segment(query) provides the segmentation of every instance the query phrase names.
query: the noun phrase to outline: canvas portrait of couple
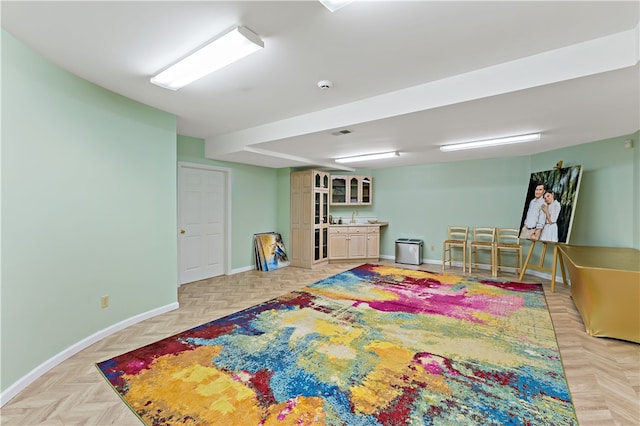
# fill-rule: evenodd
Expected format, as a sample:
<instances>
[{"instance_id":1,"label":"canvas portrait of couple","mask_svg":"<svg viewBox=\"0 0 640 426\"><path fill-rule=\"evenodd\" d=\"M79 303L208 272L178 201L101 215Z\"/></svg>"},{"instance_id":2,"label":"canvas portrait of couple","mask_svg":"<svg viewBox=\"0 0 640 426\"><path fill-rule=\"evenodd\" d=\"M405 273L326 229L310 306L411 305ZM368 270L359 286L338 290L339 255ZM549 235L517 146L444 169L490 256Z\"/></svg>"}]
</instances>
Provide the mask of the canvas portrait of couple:
<instances>
[{"instance_id":1,"label":"canvas portrait of couple","mask_svg":"<svg viewBox=\"0 0 640 426\"><path fill-rule=\"evenodd\" d=\"M531 174L520 226L520 238L541 241L567 243L569 240L582 173L582 166L574 166L565 168L557 167L552 170L537 172Z\"/></svg>"}]
</instances>

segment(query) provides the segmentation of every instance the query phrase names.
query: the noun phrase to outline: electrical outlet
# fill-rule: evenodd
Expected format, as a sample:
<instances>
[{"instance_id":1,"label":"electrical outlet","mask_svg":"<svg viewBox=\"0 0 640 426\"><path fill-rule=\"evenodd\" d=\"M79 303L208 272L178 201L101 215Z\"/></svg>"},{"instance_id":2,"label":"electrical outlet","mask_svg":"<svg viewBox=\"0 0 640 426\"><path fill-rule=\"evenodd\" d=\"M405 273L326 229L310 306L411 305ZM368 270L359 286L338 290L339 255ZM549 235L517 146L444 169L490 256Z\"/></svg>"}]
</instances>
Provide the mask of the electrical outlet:
<instances>
[{"instance_id":1,"label":"electrical outlet","mask_svg":"<svg viewBox=\"0 0 640 426\"><path fill-rule=\"evenodd\" d=\"M435 250L435 246L433 245L431 245L430 248L431 251L434 251Z\"/></svg>"},{"instance_id":2,"label":"electrical outlet","mask_svg":"<svg viewBox=\"0 0 640 426\"><path fill-rule=\"evenodd\" d=\"M101 297L101 308L107 308L109 305L109 296L107 295L105 295Z\"/></svg>"}]
</instances>

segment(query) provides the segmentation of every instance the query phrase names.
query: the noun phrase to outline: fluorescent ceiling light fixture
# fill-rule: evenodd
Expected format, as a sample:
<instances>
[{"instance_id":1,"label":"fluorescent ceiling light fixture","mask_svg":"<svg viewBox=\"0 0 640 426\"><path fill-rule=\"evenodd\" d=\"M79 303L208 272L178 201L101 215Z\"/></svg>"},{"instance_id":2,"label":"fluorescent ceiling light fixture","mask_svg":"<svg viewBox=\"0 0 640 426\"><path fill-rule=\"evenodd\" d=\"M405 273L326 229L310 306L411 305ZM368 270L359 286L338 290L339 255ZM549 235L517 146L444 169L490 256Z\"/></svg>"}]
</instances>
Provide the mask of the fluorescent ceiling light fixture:
<instances>
[{"instance_id":1,"label":"fluorescent ceiling light fixture","mask_svg":"<svg viewBox=\"0 0 640 426\"><path fill-rule=\"evenodd\" d=\"M354 0L319 0L329 11L333 12L347 5L353 1Z\"/></svg>"},{"instance_id":2,"label":"fluorescent ceiling light fixture","mask_svg":"<svg viewBox=\"0 0 640 426\"><path fill-rule=\"evenodd\" d=\"M396 151L391 151L393 152L388 152L372 154L364 155L349 157L339 158L335 159L335 162L340 163L345 163L363 161L382 159L396 157L400 154Z\"/></svg>"},{"instance_id":3,"label":"fluorescent ceiling light fixture","mask_svg":"<svg viewBox=\"0 0 640 426\"><path fill-rule=\"evenodd\" d=\"M541 133L535 133L533 134L529 134L514 136L493 139L469 142L452 144L440 146L440 150L443 152L471 149L486 147L509 144L513 144L527 142L536 141L541 139Z\"/></svg>"},{"instance_id":4,"label":"fluorescent ceiling light fixture","mask_svg":"<svg viewBox=\"0 0 640 426\"><path fill-rule=\"evenodd\" d=\"M233 28L210 42L203 47L151 78L151 83L172 90L177 90L207 75L264 47L263 41L254 33L245 27L238 27Z\"/></svg>"}]
</instances>

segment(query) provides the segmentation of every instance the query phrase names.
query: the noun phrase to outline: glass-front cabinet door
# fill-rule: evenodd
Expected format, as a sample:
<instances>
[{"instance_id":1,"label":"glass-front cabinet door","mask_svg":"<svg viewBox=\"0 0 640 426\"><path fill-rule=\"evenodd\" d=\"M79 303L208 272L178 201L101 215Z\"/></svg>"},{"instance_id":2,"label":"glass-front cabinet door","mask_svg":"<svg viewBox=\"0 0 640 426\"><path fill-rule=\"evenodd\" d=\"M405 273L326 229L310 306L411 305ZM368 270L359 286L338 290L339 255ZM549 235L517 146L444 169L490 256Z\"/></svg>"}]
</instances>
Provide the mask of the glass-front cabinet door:
<instances>
[{"instance_id":1,"label":"glass-front cabinet door","mask_svg":"<svg viewBox=\"0 0 640 426\"><path fill-rule=\"evenodd\" d=\"M328 224L328 203L328 193L325 191L318 191L314 193L314 225L324 224Z\"/></svg>"},{"instance_id":2,"label":"glass-front cabinet door","mask_svg":"<svg viewBox=\"0 0 640 426\"><path fill-rule=\"evenodd\" d=\"M349 179L349 204L359 204L360 200L359 194L360 196L359 186L360 178L355 176Z\"/></svg>"},{"instance_id":3,"label":"glass-front cabinet door","mask_svg":"<svg viewBox=\"0 0 640 426\"><path fill-rule=\"evenodd\" d=\"M331 201L330 199L332 205L347 205L347 176L332 176L331 179Z\"/></svg>"},{"instance_id":4,"label":"glass-front cabinet door","mask_svg":"<svg viewBox=\"0 0 640 426\"><path fill-rule=\"evenodd\" d=\"M314 261L316 261L320 260L321 248L321 234L320 229L315 229L314 232Z\"/></svg>"},{"instance_id":5,"label":"glass-front cabinet door","mask_svg":"<svg viewBox=\"0 0 640 426\"><path fill-rule=\"evenodd\" d=\"M330 205L372 205L372 176L340 175L331 176L331 190Z\"/></svg>"},{"instance_id":6,"label":"glass-front cabinet door","mask_svg":"<svg viewBox=\"0 0 640 426\"><path fill-rule=\"evenodd\" d=\"M321 196L323 195L319 192L315 192L314 197L314 224L317 225L321 223L322 201L321 203L322 199Z\"/></svg>"},{"instance_id":7,"label":"glass-front cabinet door","mask_svg":"<svg viewBox=\"0 0 640 426\"><path fill-rule=\"evenodd\" d=\"M314 229L314 239L313 243L314 261L315 262L326 260L328 257L328 230L329 228L326 224L325 226L321 226Z\"/></svg>"},{"instance_id":8,"label":"glass-front cabinet door","mask_svg":"<svg viewBox=\"0 0 640 426\"><path fill-rule=\"evenodd\" d=\"M325 172L315 172L314 177L314 188L319 189L329 189L329 174Z\"/></svg>"},{"instance_id":9,"label":"glass-front cabinet door","mask_svg":"<svg viewBox=\"0 0 640 426\"><path fill-rule=\"evenodd\" d=\"M327 229L326 227L322 229L322 256L323 260L328 258L328 227Z\"/></svg>"},{"instance_id":10,"label":"glass-front cabinet door","mask_svg":"<svg viewBox=\"0 0 640 426\"><path fill-rule=\"evenodd\" d=\"M372 178L369 176L363 176L361 180L361 204L366 205L370 205L372 202L371 192L372 188Z\"/></svg>"},{"instance_id":11,"label":"glass-front cabinet door","mask_svg":"<svg viewBox=\"0 0 640 426\"><path fill-rule=\"evenodd\" d=\"M320 195L322 195L322 223L327 225L328 221L328 215L329 217L328 210L328 203L329 205L328 196L328 192L324 192Z\"/></svg>"},{"instance_id":12,"label":"glass-front cabinet door","mask_svg":"<svg viewBox=\"0 0 640 426\"><path fill-rule=\"evenodd\" d=\"M314 212L313 258L314 263L324 261L328 259L328 248L329 206L329 174L324 172L318 172L314 178L314 186L316 186L313 190Z\"/></svg>"}]
</instances>

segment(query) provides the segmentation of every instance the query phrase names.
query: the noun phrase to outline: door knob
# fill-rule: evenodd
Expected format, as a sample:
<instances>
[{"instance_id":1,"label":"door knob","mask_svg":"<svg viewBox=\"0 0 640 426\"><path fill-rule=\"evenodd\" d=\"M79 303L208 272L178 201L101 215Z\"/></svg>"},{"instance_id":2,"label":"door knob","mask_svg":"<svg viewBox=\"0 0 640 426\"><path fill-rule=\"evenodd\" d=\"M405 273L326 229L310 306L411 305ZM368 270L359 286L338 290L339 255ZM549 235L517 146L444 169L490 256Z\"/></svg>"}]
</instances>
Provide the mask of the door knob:
<instances>
[{"instance_id":1,"label":"door knob","mask_svg":"<svg viewBox=\"0 0 640 426\"><path fill-rule=\"evenodd\" d=\"M180 234L185 234L186 231L183 229L181 229L180 232Z\"/></svg>"}]
</instances>

